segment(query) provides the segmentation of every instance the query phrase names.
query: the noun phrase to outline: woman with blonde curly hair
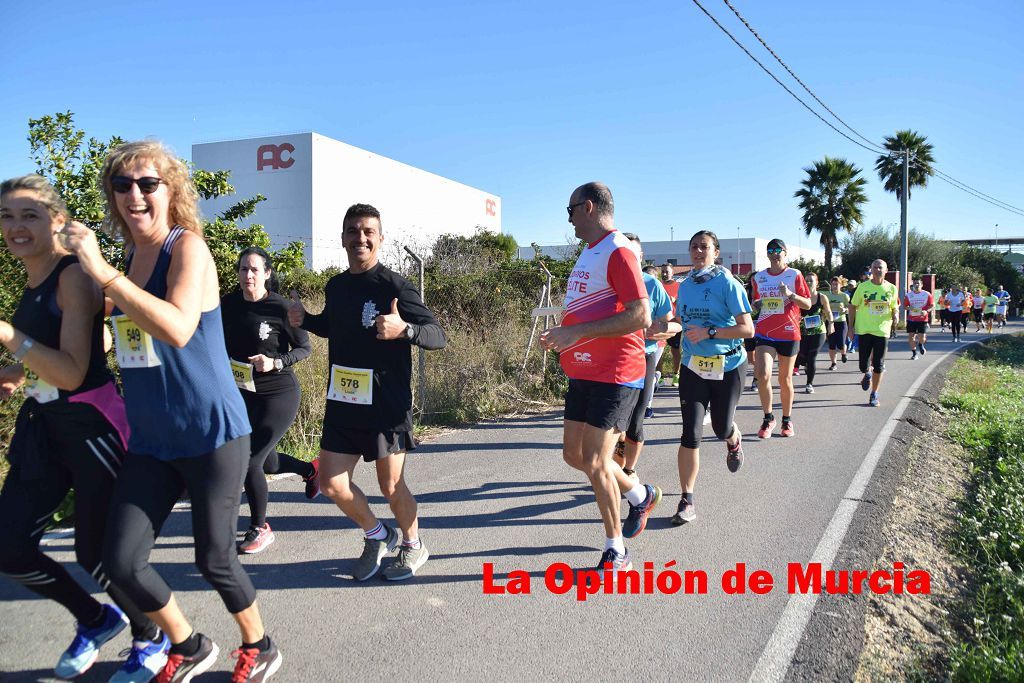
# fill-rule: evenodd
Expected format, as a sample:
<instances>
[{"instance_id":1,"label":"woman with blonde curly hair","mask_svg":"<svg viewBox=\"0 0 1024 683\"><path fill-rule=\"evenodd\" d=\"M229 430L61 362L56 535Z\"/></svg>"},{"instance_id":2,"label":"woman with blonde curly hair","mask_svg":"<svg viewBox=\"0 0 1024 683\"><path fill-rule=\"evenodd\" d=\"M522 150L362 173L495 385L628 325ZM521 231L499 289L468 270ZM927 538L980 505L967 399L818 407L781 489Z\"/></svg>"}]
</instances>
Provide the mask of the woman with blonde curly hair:
<instances>
[{"instance_id":1,"label":"woman with blonde curly hair","mask_svg":"<svg viewBox=\"0 0 1024 683\"><path fill-rule=\"evenodd\" d=\"M107 204L107 227L124 238L128 246L126 273L121 273L103 259L93 232L77 222L64 230L65 241L78 256L84 271L96 281L115 306L112 317L131 433L127 457L113 497L104 560L109 576L166 632L172 643L167 663L156 680L162 682L187 680L211 667L218 653L217 644L191 627L179 608L169 587L148 562L155 539L181 493L187 490L191 503L197 566L213 586L242 630L234 681L267 680L281 665L281 655L264 631L252 583L238 562L235 545L235 528L242 480L248 466L250 426L244 404L236 388L225 349L216 267L202 236L196 194L184 165L157 141L125 143L112 151L102 168L102 185Z\"/></svg>"}]
</instances>

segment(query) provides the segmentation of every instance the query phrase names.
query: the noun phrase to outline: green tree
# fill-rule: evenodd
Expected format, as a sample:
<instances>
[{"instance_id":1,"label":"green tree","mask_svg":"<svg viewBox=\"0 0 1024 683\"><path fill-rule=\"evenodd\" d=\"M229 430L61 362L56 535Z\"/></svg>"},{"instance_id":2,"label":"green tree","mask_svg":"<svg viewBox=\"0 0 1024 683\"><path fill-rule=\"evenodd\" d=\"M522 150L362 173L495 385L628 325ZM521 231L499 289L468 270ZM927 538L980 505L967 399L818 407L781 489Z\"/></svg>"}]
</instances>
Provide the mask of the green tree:
<instances>
[{"instance_id":1,"label":"green tree","mask_svg":"<svg viewBox=\"0 0 1024 683\"><path fill-rule=\"evenodd\" d=\"M863 220L862 206L868 201L864 191L866 180L860 176L861 170L847 160L825 156L823 160L814 162L812 166L803 169L808 176L801 182L802 188L793 195L800 200L798 206L803 212L801 218L805 233L810 236L817 231L820 236L820 242L825 252L825 275L831 274L833 250L838 249L840 232L852 232Z\"/></svg>"},{"instance_id":2,"label":"green tree","mask_svg":"<svg viewBox=\"0 0 1024 683\"><path fill-rule=\"evenodd\" d=\"M30 157L35 164L37 173L47 178L66 202L72 217L97 230L104 216L105 204L100 181L100 172L105 159L110 150L124 141L116 135L104 142L92 137L86 138L85 132L75 126L73 113L69 111L29 120ZM241 223L255 212L257 205L266 199L261 195L239 201L204 223L204 237L215 260L222 294L233 289L237 282L237 253L249 246L259 246L268 250L282 276L303 267L303 244L295 241L276 251L270 249L270 239L262 225L254 224L242 227ZM229 184L229 171L208 171L192 167L191 172L192 179L200 196L205 199L232 195L236 190ZM100 232L98 238L104 255L110 263L123 270L124 264L123 246L120 241Z\"/></svg>"},{"instance_id":3,"label":"green tree","mask_svg":"<svg viewBox=\"0 0 1024 683\"><path fill-rule=\"evenodd\" d=\"M927 137L910 130L902 130L884 139L883 145L892 154L881 155L876 159L875 169L887 192L894 193L898 199L902 199L903 175L903 151L909 149L911 154L909 163L908 186L908 201L914 187L926 187L928 180L934 173L933 145L927 142Z\"/></svg>"}]
</instances>

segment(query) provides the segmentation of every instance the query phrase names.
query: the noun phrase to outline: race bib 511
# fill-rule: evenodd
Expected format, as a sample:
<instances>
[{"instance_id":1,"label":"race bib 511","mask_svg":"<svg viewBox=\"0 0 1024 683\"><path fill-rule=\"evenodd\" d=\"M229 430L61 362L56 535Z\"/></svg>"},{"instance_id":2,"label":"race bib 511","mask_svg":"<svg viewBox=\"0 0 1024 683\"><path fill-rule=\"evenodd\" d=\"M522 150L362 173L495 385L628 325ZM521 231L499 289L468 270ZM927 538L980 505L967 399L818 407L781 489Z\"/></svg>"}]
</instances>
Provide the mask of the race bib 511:
<instances>
[{"instance_id":1,"label":"race bib 511","mask_svg":"<svg viewBox=\"0 0 1024 683\"><path fill-rule=\"evenodd\" d=\"M724 380L724 355L710 356L712 357L696 356L691 356L687 367L696 374L705 379L712 380Z\"/></svg>"}]
</instances>

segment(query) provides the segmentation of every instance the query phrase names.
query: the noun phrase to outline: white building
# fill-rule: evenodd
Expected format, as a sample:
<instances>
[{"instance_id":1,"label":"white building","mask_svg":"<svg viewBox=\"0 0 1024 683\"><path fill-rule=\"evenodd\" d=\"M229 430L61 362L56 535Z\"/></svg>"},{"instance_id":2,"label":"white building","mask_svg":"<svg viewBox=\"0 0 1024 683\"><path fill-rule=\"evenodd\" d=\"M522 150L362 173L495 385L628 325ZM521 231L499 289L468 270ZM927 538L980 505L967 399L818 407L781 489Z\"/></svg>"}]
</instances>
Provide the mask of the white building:
<instances>
[{"instance_id":1,"label":"white building","mask_svg":"<svg viewBox=\"0 0 1024 683\"><path fill-rule=\"evenodd\" d=\"M393 265L402 257L402 245L423 253L440 234L470 235L480 228L501 233L501 197L312 132L196 144L191 148L194 166L207 171L230 170L230 182L236 189L235 195L200 202L204 216L211 217L239 200L261 194L268 199L259 203L250 222L264 225L275 248L293 241L304 241L307 265L316 271L329 266L348 266L340 241L342 218L349 205L360 203L371 204L381 212L385 242L382 251L385 261Z\"/></svg>"},{"instance_id":2,"label":"white building","mask_svg":"<svg viewBox=\"0 0 1024 683\"><path fill-rule=\"evenodd\" d=\"M736 274L742 275L768 268L767 245L771 238L720 239L720 263ZM659 266L665 263L681 266L690 265L689 242L681 241L654 241L642 242L644 260ZM799 258L812 260L820 264L824 264L824 251L820 249L808 249L787 243L787 256L790 261ZM541 254L559 260L572 257L575 253L575 245L561 245L541 246ZM530 247L520 247L518 256L523 259L534 259L534 250ZM838 254L834 254L834 259L838 259Z\"/></svg>"}]
</instances>

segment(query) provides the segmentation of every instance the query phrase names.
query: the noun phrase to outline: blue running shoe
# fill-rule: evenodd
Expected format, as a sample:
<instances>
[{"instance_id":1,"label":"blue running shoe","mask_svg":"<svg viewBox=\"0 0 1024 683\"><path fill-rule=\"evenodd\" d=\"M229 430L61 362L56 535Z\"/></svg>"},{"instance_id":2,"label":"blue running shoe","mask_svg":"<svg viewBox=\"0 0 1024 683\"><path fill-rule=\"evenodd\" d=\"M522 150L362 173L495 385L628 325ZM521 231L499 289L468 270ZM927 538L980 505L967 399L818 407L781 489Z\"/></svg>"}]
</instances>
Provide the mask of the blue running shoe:
<instances>
[{"instance_id":1,"label":"blue running shoe","mask_svg":"<svg viewBox=\"0 0 1024 683\"><path fill-rule=\"evenodd\" d=\"M647 520L650 514L662 498L662 491L657 486L645 485L647 495L644 501L640 504L635 506L629 503L629 512L622 526L623 538L633 538L637 536L645 529Z\"/></svg>"},{"instance_id":2,"label":"blue running shoe","mask_svg":"<svg viewBox=\"0 0 1024 683\"><path fill-rule=\"evenodd\" d=\"M598 571L610 570L615 572L622 571L628 571L632 569L631 557L628 550L621 554L612 548L608 548L603 552L600 563L596 569Z\"/></svg>"},{"instance_id":3,"label":"blue running shoe","mask_svg":"<svg viewBox=\"0 0 1024 683\"><path fill-rule=\"evenodd\" d=\"M90 668L97 659L100 647L120 633L128 624L127 618L116 606L109 604L102 605L103 619L100 625L94 628L89 628L77 624L77 633L72 643L61 656L55 669L55 674L61 679L69 679L79 676Z\"/></svg>"},{"instance_id":4,"label":"blue running shoe","mask_svg":"<svg viewBox=\"0 0 1024 683\"><path fill-rule=\"evenodd\" d=\"M109 683L147 683L155 678L164 667L171 644L166 634L161 634L161 642L133 640L131 649L120 652L122 656L128 656L121 668L109 679Z\"/></svg>"}]
</instances>

